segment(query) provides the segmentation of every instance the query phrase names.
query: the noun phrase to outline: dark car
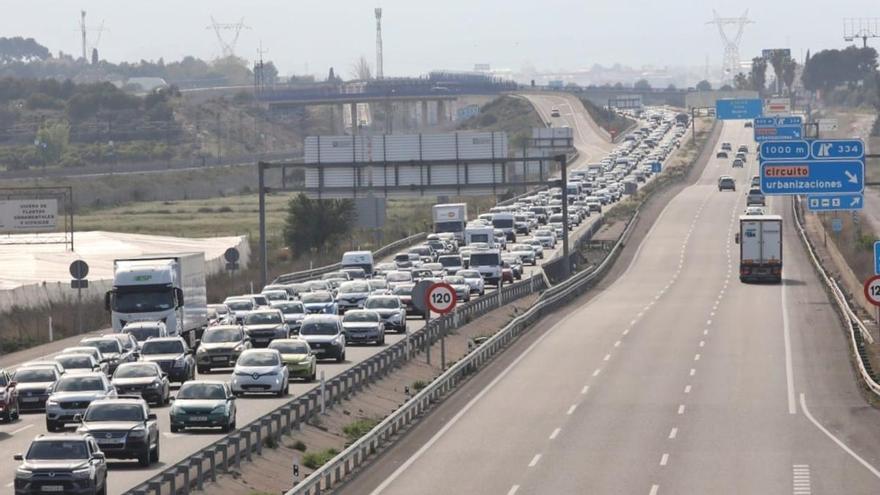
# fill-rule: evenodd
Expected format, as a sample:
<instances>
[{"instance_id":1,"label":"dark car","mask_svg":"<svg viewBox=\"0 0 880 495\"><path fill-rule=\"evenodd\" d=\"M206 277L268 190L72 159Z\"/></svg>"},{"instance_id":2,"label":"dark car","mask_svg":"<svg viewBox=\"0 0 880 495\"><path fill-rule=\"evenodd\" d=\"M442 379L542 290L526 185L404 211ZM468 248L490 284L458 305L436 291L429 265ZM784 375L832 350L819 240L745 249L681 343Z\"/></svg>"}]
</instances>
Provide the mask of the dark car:
<instances>
[{"instance_id":1,"label":"dark car","mask_svg":"<svg viewBox=\"0 0 880 495\"><path fill-rule=\"evenodd\" d=\"M25 454L15 454L14 459L22 462L15 471L14 494L19 495L58 493L80 495L106 494L107 467L105 455L100 449L92 436L79 434L64 434L62 435L40 435L33 440Z\"/></svg>"},{"instance_id":2,"label":"dark car","mask_svg":"<svg viewBox=\"0 0 880 495\"><path fill-rule=\"evenodd\" d=\"M168 375L170 382L184 382L195 378L195 360L192 352L182 338L178 337L151 338L142 344L141 357L143 361L154 362L158 364L164 373Z\"/></svg>"},{"instance_id":3,"label":"dark car","mask_svg":"<svg viewBox=\"0 0 880 495\"><path fill-rule=\"evenodd\" d=\"M377 312L382 319L386 329L391 329L404 334L407 328L406 321L406 310L404 304L402 304L399 297L394 295L372 295L365 301L364 308Z\"/></svg>"},{"instance_id":4,"label":"dark car","mask_svg":"<svg viewBox=\"0 0 880 495\"><path fill-rule=\"evenodd\" d=\"M243 350L251 348L251 342L240 325L223 325L211 327L205 330L196 353L197 371L204 374L214 368L234 367L236 361Z\"/></svg>"},{"instance_id":5,"label":"dark car","mask_svg":"<svg viewBox=\"0 0 880 495\"><path fill-rule=\"evenodd\" d=\"M716 158L721 158L726 159L729 157L727 151L725 151L721 150L723 151L718 151L716 154Z\"/></svg>"},{"instance_id":6,"label":"dark car","mask_svg":"<svg viewBox=\"0 0 880 495\"><path fill-rule=\"evenodd\" d=\"M15 373L14 378L17 383L18 405L19 410L30 411L43 410L50 393L51 388L60 376L56 367L47 365L45 366L29 366L17 369Z\"/></svg>"},{"instance_id":7,"label":"dark car","mask_svg":"<svg viewBox=\"0 0 880 495\"><path fill-rule=\"evenodd\" d=\"M0 418L5 422L10 422L18 418L19 412L17 383L11 377L7 371L0 369Z\"/></svg>"},{"instance_id":8,"label":"dark car","mask_svg":"<svg viewBox=\"0 0 880 495\"><path fill-rule=\"evenodd\" d=\"M112 375L118 365L122 363L130 362L135 360L134 350L130 349L126 350L118 339L110 336L102 336L82 339L79 345L94 347L101 351L102 356L105 358L108 365L108 374Z\"/></svg>"},{"instance_id":9,"label":"dark car","mask_svg":"<svg viewBox=\"0 0 880 495\"><path fill-rule=\"evenodd\" d=\"M718 179L718 190L721 191L726 190L730 190L735 191L736 187L735 186L735 181L732 177L728 176L723 176Z\"/></svg>"},{"instance_id":10,"label":"dark car","mask_svg":"<svg viewBox=\"0 0 880 495\"><path fill-rule=\"evenodd\" d=\"M111 380L112 384L120 395L138 395L147 401L157 405L163 405L168 403L170 398L170 383L167 376L155 362L136 362L123 364L118 367Z\"/></svg>"},{"instance_id":11,"label":"dark car","mask_svg":"<svg viewBox=\"0 0 880 495\"><path fill-rule=\"evenodd\" d=\"M276 338L288 338L290 332L289 328L281 311L277 309L267 309L248 313L245 317L243 322L245 333L254 347L267 347L270 342Z\"/></svg>"},{"instance_id":12,"label":"dark car","mask_svg":"<svg viewBox=\"0 0 880 495\"><path fill-rule=\"evenodd\" d=\"M160 434L156 415L149 412L148 404L139 397L124 396L113 399L96 400L91 403L81 419L81 426L77 429L77 433L92 435L101 450L107 458L122 459L136 459L141 466L148 466L159 461L160 449Z\"/></svg>"},{"instance_id":13,"label":"dark car","mask_svg":"<svg viewBox=\"0 0 880 495\"><path fill-rule=\"evenodd\" d=\"M392 289L392 294L398 296L405 307L407 316L415 315L424 316L423 311L422 311L414 307L412 300L412 293L414 288L414 284L410 283L399 284Z\"/></svg>"},{"instance_id":14,"label":"dark car","mask_svg":"<svg viewBox=\"0 0 880 495\"><path fill-rule=\"evenodd\" d=\"M196 381L182 385L172 406L170 412L171 432L178 432L190 427L219 427L224 433L236 428L236 409L235 398L228 383L220 381Z\"/></svg>"}]
</instances>

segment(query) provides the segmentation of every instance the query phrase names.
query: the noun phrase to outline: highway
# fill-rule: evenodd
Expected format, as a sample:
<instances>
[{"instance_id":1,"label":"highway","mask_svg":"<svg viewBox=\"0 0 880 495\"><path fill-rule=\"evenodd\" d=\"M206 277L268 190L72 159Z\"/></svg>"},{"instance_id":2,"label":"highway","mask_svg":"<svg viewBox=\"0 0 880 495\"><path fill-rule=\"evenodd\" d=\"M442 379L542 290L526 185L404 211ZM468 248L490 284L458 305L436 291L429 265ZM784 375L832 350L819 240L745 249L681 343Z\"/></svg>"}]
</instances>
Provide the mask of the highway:
<instances>
[{"instance_id":1,"label":"highway","mask_svg":"<svg viewBox=\"0 0 880 495\"><path fill-rule=\"evenodd\" d=\"M770 198L770 211L784 216L784 280L782 285L745 285L738 280L738 246L733 242L750 177L756 173L755 144L740 120L725 122L721 140L750 146L749 164L743 169L731 169L729 160L711 159L697 183L686 188L671 201L640 245L625 273L587 303L573 309L543 333L484 388L453 396L424 443L394 447L365 473L348 484L343 493L402 494L537 494L554 493L649 494L880 494L880 413L865 402L858 390L844 334L794 228L789 199ZM724 173L736 177L737 192L718 192L716 178Z\"/></svg>"},{"instance_id":2,"label":"highway","mask_svg":"<svg viewBox=\"0 0 880 495\"><path fill-rule=\"evenodd\" d=\"M171 433L167 407L151 407L158 416L160 429L162 433L160 462L146 469L138 466L135 462L110 461L109 493L120 493L154 476L162 470L221 438L223 434L218 431ZM584 122L590 120L584 110L560 107L562 114L560 118L553 119L556 125L582 126L583 130L575 133L575 145L582 153L572 169L586 164L589 159L597 160L614 147ZM11 457L12 453L25 452L34 436L46 432L44 414L40 413L22 414L21 420L10 424L0 425L0 443ZM238 400L238 410L237 423L240 427L280 406L292 398L250 397ZM323 372L327 380L384 349L375 346L357 347L352 346L347 349L347 359L345 363L323 362L319 365L319 373ZM559 242L555 250L545 250L545 259L539 261L538 267L526 267L524 278L541 269L540 263L548 261L560 253L563 245ZM538 97L533 100L541 112L549 112L550 107L560 105L553 97ZM290 385L291 397L298 397L317 385L295 382ZM11 487L14 477L14 469L10 467L0 471L0 486ZM231 370L222 370L208 374L199 374L198 378L230 380ZM594 214L571 232L572 239L580 234L600 216ZM423 321L411 319L409 323L410 332L423 327ZM391 345L404 337L397 334L388 334L387 345ZM12 363L11 368L21 363ZM51 354L48 348L44 354Z\"/></svg>"}]
</instances>

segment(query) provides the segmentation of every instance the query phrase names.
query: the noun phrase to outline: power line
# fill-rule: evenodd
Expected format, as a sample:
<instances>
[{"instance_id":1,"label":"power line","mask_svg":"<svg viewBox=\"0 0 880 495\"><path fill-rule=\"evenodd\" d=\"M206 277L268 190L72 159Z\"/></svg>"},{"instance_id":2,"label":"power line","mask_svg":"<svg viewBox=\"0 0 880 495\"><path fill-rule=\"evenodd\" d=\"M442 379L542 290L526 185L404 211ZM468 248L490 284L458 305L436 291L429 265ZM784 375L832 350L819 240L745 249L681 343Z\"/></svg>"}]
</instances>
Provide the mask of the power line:
<instances>
[{"instance_id":1,"label":"power line","mask_svg":"<svg viewBox=\"0 0 880 495\"><path fill-rule=\"evenodd\" d=\"M844 41L851 42L859 38L863 40L863 47L867 47L867 40L870 38L876 38L880 37L880 19L876 18L845 18L843 21Z\"/></svg>"},{"instance_id":2,"label":"power line","mask_svg":"<svg viewBox=\"0 0 880 495\"><path fill-rule=\"evenodd\" d=\"M722 66L724 71L722 80L727 81L731 81L740 70L739 46L741 42L745 26L746 24L755 23L748 18L748 10L745 11L741 17L720 17L717 12L713 8L713 19L706 24L715 24L721 37L724 49ZM728 35L725 26L736 26L736 31L732 36Z\"/></svg>"},{"instance_id":3,"label":"power line","mask_svg":"<svg viewBox=\"0 0 880 495\"><path fill-rule=\"evenodd\" d=\"M211 15L211 25L207 26L206 29L213 29L217 38L223 58L235 55L235 48L239 38L240 32L244 29L252 29L245 25L242 18L236 23L218 23ZM232 35L231 40L227 41L223 36L222 31L232 31Z\"/></svg>"}]
</instances>

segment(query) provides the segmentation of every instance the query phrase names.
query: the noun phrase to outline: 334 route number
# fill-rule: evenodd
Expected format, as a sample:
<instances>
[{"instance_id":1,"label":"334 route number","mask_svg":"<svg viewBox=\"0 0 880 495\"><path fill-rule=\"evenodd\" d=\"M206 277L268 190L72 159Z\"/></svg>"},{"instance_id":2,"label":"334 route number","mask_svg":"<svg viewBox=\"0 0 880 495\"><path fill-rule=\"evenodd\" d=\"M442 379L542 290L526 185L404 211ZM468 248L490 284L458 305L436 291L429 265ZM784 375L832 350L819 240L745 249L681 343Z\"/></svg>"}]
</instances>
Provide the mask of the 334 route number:
<instances>
[{"instance_id":1,"label":"334 route number","mask_svg":"<svg viewBox=\"0 0 880 495\"><path fill-rule=\"evenodd\" d=\"M452 286L446 283L434 283L425 293L426 300L426 304L431 311L440 314L444 314L453 310L457 302L456 292Z\"/></svg>"},{"instance_id":2,"label":"334 route number","mask_svg":"<svg viewBox=\"0 0 880 495\"><path fill-rule=\"evenodd\" d=\"M876 306L880 306L880 276L874 276L865 281L864 287L864 294L867 300L872 304Z\"/></svg>"}]
</instances>

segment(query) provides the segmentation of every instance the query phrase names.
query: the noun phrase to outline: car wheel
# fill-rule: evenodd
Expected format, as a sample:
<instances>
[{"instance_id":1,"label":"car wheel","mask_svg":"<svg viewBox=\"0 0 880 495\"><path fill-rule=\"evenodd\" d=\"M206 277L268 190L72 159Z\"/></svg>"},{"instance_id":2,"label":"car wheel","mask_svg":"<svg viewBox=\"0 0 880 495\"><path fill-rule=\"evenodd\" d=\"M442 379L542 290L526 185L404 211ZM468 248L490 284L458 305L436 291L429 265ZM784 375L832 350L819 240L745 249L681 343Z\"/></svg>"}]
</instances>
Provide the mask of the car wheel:
<instances>
[{"instance_id":1,"label":"car wheel","mask_svg":"<svg viewBox=\"0 0 880 495\"><path fill-rule=\"evenodd\" d=\"M140 466L145 467L150 465L152 454L152 450L148 443L145 447L145 451L143 452L137 457L138 463Z\"/></svg>"},{"instance_id":2,"label":"car wheel","mask_svg":"<svg viewBox=\"0 0 880 495\"><path fill-rule=\"evenodd\" d=\"M107 475L105 474L100 490L99 488L98 490L96 486L96 495L106 495L107 493Z\"/></svg>"},{"instance_id":3,"label":"car wheel","mask_svg":"<svg viewBox=\"0 0 880 495\"><path fill-rule=\"evenodd\" d=\"M344 351L337 357L336 361L339 363L340 363L344 362L346 358L345 351Z\"/></svg>"},{"instance_id":4,"label":"car wheel","mask_svg":"<svg viewBox=\"0 0 880 495\"><path fill-rule=\"evenodd\" d=\"M59 428L55 422L46 421L46 428L48 432L56 432L60 429Z\"/></svg>"},{"instance_id":5,"label":"car wheel","mask_svg":"<svg viewBox=\"0 0 880 495\"><path fill-rule=\"evenodd\" d=\"M198 366L197 371L200 374L204 374L210 372L210 368L208 367L199 367Z\"/></svg>"},{"instance_id":6,"label":"car wheel","mask_svg":"<svg viewBox=\"0 0 880 495\"><path fill-rule=\"evenodd\" d=\"M181 429L181 428L177 426L173 425L170 426L170 430L172 433L176 433L182 430Z\"/></svg>"},{"instance_id":7,"label":"car wheel","mask_svg":"<svg viewBox=\"0 0 880 495\"><path fill-rule=\"evenodd\" d=\"M306 381L310 383L315 381L316 379L316 369L315 367L312 371L311 375L308 376L306 380Z\"/></svg>"},{"instance_id":8,"label":"car wheel","mask_svg":"<svg viewBox=\"0 0 880 495\"><path fill-rule=\"evenodd\" d=\"M151 457L151 463L155 463L159 462L160 452L160 442L158 437L157 435L156 445L154 449L153 450Z\"/></svg>"},{"instance_id":9,"label":"car wheel","mask_svg":"<svg viewBox=\"0 0 880 495\"><path fill-rule=\"evenodd\" d=\"M277 393L277 397L279 397L279 398L284 396L286 392L287 384L285 384L287 383L283 384Z\"/></svg>"}]
</instances>

